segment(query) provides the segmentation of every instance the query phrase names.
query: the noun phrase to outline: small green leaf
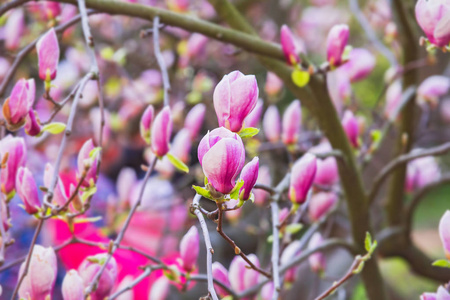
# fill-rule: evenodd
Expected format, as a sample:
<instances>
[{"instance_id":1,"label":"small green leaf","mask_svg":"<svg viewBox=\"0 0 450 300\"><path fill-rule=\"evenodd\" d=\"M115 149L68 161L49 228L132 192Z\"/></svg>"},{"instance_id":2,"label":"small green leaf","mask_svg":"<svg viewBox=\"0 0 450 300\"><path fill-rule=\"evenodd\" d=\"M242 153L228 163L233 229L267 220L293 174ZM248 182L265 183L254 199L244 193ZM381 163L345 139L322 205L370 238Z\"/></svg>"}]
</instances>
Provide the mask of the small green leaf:
<instances>
[{"instance_id":1,"label":"small green leaf","mask_svg":"<svg viewBox=\"0 0 450 300\"><path fill-rule=\"evenodd\" d=\"M59 122L53 122L42 127L41 131L45 131L50 133L51 134L58 134L64 131L66 127L66 124Z\"/></svg>"},{"instance_id":2,"label":"small green leaf","mask_svg":"<svg viewBox=\"0 0 450 300\"><path fill-rule=\"evenodd\" d=\"M296 224L291 224L287 226L286 227L286 232L290 233L291 234L295 234L299 232L303 227L303 225L298 223Z\"/></svg>"},{"instance_id":3,"label":"small green leaf","mask_svg":"<svg viewBox=\"0 0 450 300\"><path fill-rule=\"evenodd\" d=\"M365 244L365 248L367 252L371 252L370 251L372 247L372 238L369 232L366 232Z\"/></svg>"},{"instance_id":4,"label":"small green leaf","mask_svg":"<svg viewBox=\"0 0 450 300\"><path fill-rule=\"evenodd\" d=\"M93 186L88 188L84 191L83 192L81 196L82 201L84 202L89 198L94 195L97 191L97 187L95 186Z\"/></svg>"},{"instance_id":5,"label":"small green leaf","mask_svg":"<svg viewBox=\"0 0 450 300\"><path fill-rule=\"evenodd\" d=\"M361 261L357 268L358 269L356 269L351 273L355 274L358 274L363 270L365 263L364 261Z\"/></svg>"},{"instance_id":6,"label":"small green leaf","mask_svg":"<svg viewBox=\"0 0 450 300\"><path fill-rule=\"evenodd\" d=\"M90 151L89 156L91 158L96 158L101 150L103 148L99 147L96 147Z\"/></svg>"},{"instance_id":7,"label":"small green leaf","mask_svg":"<svg viewBox=\"0 0 450 300\"><path fill-rule=\"evenodd\" d=\"M183 162L173 155L169 153L166 153L167 157L172 164L173 165L179 170L188 174L189 170L188 166L183 163Z\"/></svg>"},{"instance_id":8,"label":"small green leaf","mask_svg":"<svg viewBox=\"0 0 450 300\"><path fill-rule=\"evenodd\" d=\"M239 136L242 138L250 138L258 134L260 130L258 128L248 127L243 129L239 132Z\"/></svg>"},{"instance_id":9,"label":"small green leaf","mask_svg":"<svg viewBox=\"0 0 450 300\"><path fill-rule=\"evenodd\" d=\"M310 75L308 71L298 70L294 70L291 74L291 78L294 83L295 84L299 87L303 87L307 85L308 84L310 79Z\"/></svg>"},{"instance_id":10,"label":"small green leaf","mask_svg":"<svg viewBox=\"0 0 450 300\"><path fill-rule=\"evenodd\" d=\"M103 218L100 216L96 216L98 217L82 218L76 218L74 221L74 223L78 223L76 224L83 223L91 223L96 222L101 220Z\"/></svg>"},{"instance_id":11,"label":"small green leaf","mask_svg":"<svg viewBox=\"0 0 450 300\"><path fill-rule=\"evenodd\" d=\"M433 266L441 267L446 268L450 268L450 261L444 260L446 259L440 259L442 260L437 260L432 263Z\"/></svg>"},{"instance_id":12,"label":"small green leaf","mask_svg":"<svg viewBox=\"0 0 450 300\"><path fill-rule=\"evenodd\" d=\"M244 184L244 180L240 179L236 184L232 191L231 191L230 195L230 199L235 199L236 201L239 197L239 192L241 188Z\"/></svg>"},{"instance_id":13,"label":"small green leaf","mask_svg":"<svg viewBox=\"0 0 450 300\"><path fill-rule=\"evenodd\" d=\"M192 187L196 192L198 194L208 199L212 199L212 197L210 191L209 191L202 187L193 185Z\"/></svg>"},{"instance_id":14,"label":"small green leaf","mask_svg":"<svg viewBox=\"0 0 450 300\"><path fill-rule=\"evenodd\" d=\"M378 244L378 243L375 239L372 244L369 252L370 255L374 252Z\"/></svg>"}]
</instances>

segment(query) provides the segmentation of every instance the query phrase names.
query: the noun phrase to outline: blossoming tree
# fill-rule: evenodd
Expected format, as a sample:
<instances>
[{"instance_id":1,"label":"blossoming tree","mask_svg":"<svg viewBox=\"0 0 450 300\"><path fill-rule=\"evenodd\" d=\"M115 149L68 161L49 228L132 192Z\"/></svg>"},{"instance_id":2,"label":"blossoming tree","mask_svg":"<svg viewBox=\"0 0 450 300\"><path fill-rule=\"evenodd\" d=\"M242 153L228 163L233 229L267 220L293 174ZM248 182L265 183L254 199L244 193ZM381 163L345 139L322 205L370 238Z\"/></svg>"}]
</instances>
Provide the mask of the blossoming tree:
<instances>
[{"instance_id":1,"label":"blossoming tree","mask_svg":"<svg viewBox=\"0 0 450 300\"><path fill-rule=\"evenodd\" d=\"M380 265L390 258L402 258L414 273L436 283L429 291L421 290L421 299L450 300L450 210L443 209L435 231L441 252L433 258L421 250L414 232L414 215L421 201L433 190L450 182L442 156L450 152L450 142L440 143L450 118L450 100L444 99L449 90L448 55L450 48L450 4L449 0L368 1L363 8L357 0L265 1L195 0L63 0L51 1L9 0L0 5L0 215L0 298L35 300L172 299L402 299L397 293L400 280L392 282Z\"/></svg>"}]
</instances>

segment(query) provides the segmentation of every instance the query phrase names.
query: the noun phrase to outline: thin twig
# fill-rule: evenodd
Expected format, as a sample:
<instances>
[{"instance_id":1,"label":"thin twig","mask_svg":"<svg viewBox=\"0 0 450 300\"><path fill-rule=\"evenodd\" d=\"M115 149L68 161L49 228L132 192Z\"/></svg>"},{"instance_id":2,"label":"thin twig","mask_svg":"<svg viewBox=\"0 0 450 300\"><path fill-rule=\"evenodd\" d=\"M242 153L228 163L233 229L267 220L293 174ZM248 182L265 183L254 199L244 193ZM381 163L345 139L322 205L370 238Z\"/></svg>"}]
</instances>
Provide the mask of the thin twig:
<instances>
[{"instance_id":1,"label":"thin twig","mask_svg":"<svg viewBox=\"0 0 450 300\"><path fill-rule=\"evenodd\" d=\"M248 258L246 254L242 252L240 248L237 245L229 236L225 234L222 227L223 219L223 210L222 203L217 203L218 209L218 217L216 230L231 246L234 250L235 254L241 256L249 265L252 269L258 272L268 278L272 278L271 274L265 271L258 267Z\"/></svg>"},{"instance_id":2,"label":"thin twig","mask_svg":"<svg viewBox=\"0 0 450 300\"><path fill-rule=\"evenodd\" d=\"M271 201L272 223L272 234L273 238L272 247L272 252L271 256L273 279L274 287L272 296L272 300L278 300L280 290L281 290L280 280L279 265L280 252L279 229L278 230L279 223L279 207L277 201Z\"/></svg>"},{"instance_id":3,"label":"thin twig","mask_svg":"<svg viewBox=\"0 0 450 300\"><path fill-rule=\"evenodd\" d=\"M205 242L207 257L207 275L208 291L211 296L213 300L217 300L219 299L215 291L213 282L212 267L212 255L214 251L210 241L209 232L206 223L202 214L198 208L200 199L202 195L196 194L193 200L193 212L197 217L199 221L203 234Z\"/></svg>"},{"instance_id":4,"label":"thin twig","mask_svg":"<svg viewBox=\"0 0 450 300\"><path fill-rule=\"evenodd\" d=\"M132 289L135 286L141 282L152 273L153 270L161 269L165 267L160 265L159 265L157 266L148 266L143 273L130 283L128 284L124 287L110 296L109 295L108 300L112 300L115 299L122 294L127 291Z\"/></svg>"},{"instance_id":5,"label":"thin twig","mask_svg":"<svg viewBox=\"0 0 450 300\"><path fill-rule=\"evenodd\" d=\"M166 65L163 57L161 53L159 42L159 20L160 22L159 16L155 16L153 20L153 37L154 53L161 71L163 82L164 98L164 104L165 106L169 105L169 98L168 94L170 89L170 83L169 79Z\"/></svg>"}]
</instances>

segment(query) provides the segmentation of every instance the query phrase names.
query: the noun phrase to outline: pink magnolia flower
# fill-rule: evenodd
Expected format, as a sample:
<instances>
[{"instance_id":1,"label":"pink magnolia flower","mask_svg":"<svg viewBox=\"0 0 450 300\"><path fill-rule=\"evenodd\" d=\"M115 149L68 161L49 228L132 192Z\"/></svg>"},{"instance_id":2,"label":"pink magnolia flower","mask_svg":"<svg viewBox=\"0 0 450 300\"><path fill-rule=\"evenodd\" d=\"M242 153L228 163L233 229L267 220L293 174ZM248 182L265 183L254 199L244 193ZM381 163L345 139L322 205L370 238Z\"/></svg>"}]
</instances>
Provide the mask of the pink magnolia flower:
<instances>
[{"instance_id":1,"label":"pink magnolia flower","mask_svg":"<svg viewBox=\"0 0 450 300\"><path fill-rule=\"evenodd\" d=\"M36 244L33 249L31 260L28 268L28 272L21 285L18 292L19 298L38 300L44 300L51 299L54 286L57 274L57 262L55 253L52 247L46 248ZM25 267L25 262L20 266L19 277L20 278L24 271Z\"/></svg>"},{"instance_id":2,"label":"pink magnolia flower","mask_svg":"<svg viewBox=\"0 0 450 300\"><path fill-rule=\"evenodd\" d=\"M140 132L141 136L148 144L150 143L151 129L152 124L154 117L154 109L152 105L149 105L144 112L141 118L140 125Z\"/></svg>"},{"instance_id":3,"label":"pink magnolia flower","mask_svg":"<svg viewBox=\"0 0 450 300\"><path fill-rule=\"evenodd\" d=\"M416 159L408 163L405 183L405 187L406 191L410 192L416 189L421 188L439 179L441 175L441 172L438 164L435 158L431 156L427 156Z\"/></svg>"},{"instance_id":4,"label":"pink magnolia flower","mask_svg":"<svg viewBox=\"0 0 450 300\"><path fill-rule=\"evenodd\" d=\"M84 287L83 280L79 275L77 271L72 269L72 270L68 271L65 276L62 285L62 291L63 299L66 300L83 300L84 298Z\"/></svg>"},{"instance_id":5,"label":"pink magnolia flower","mask_svg":"<svg viewBox=\"0 0 450 300\"><path fill-rule=\"evenodd\" d=\"M218 84L215 89L213 94L214 106L217 115L219 126L222 126L234 132L238 132L242 129L244 120L255 107L258 97L258 88L255 76L253 75L245 75L238 71L234 71L229 74L224 76L222 80Z\"/></svg>"},{"instance_id":6,"label":"pink magnolia flower","mask_svg":"<svg viewBox=\"0 0 450 300\"><path fill-rule=\"evenodd\" d=\"M192 146L191 135L190 133L187 129L183 128L176 134L173 140L172 148L171 149L171 153L178 158L183 162L186 164L189 162L191 147Z\"/></svg>"},{"instance_id":7,"label":"pink magnolia flower","mask_svg":"<svg viewBox=\"0 0 450 300\"><path fill-rule=\"evenodd\" d=\"M154 281L151 287L150 294L148 299L157 300L166 300L170 292L170 283L168 279L164 276L161 276L161 277Z\"/></svg>"},{"instance_id":8,"label":"pink magnolia flower","mask_svg":"<svg viewBox=\"0 0 450 300\"><path fill-rule=\"evenodd\" d=\"M272 105L267 108L267 109L264 115L263 122L263 128L266 139L271 142L276 142L280 139L281 127L281 122L279 112L276 106Z\"/></svg>"},{"instance_id":9,"label":"pink magnolia flower","mask_svg":"<svg viewBox=\"0 0 450 300\"><path fill-rule=\"evenodd\" d=\"M301 128L302 117L300 101L295 99L287 108L283 114L282 125L282 139L284 144L288 145L292 145L297 143L300 134Z\"/></svg>"},{"instance_id":10,"label":"pink magnolia flower","mask_svg":"<svg viewBox=\"0 0 450 300\"><path fill-rule=\"evenodd\" d=\"M197 33L193 33L189 38L186 45L187 49L187 57L190 58L201 57L204 52L205 47L208 41L208 37L202 34Z\"/></svg>"},{"instance_id":11,"label":"pink magnolia flower","mask_svg":"<svg viewBox=\"0 0 450 300\"><path fill-rule=\"evenodd\" d=\"M417 91L418 97L419 102L429 102L432 104L436 104L438 98L448 93L450 86L450 79L445 76L435 75L429 77L422 82L419 86Z\"/></svg>"},{"instance_id":12,"label":"pink magnolia flower","mask_svg":"<svg viewBox=\"0 0 450 300\"><path fill-rule=\"evenodd\" d=\"M37 116L37 112L31 109L30 110L27 117L26 116L25 131L26 133L31 136L36 136L40 134L41 132L41 127L40 122Z\"/></svg>"},{"instance_id":13,"label":"pink magnolia flower","mask_svg":"<svg viewBox=\"0 0 450 300\"><path fill-rule=\"evenodd\" d=\"M439 224L439 230L440 238L444 248L447 258L450 259L450 210L447 210L442 217Z\"/></svg>"},{"instance_id":14,"label":"pink magnolia flower","mask_svg":"<svg viewBox=\"0 0 450 300\"><path fill-rule=\"evenodd\" d=\"M350 80L346 71L342 67L327 73L327 86L328 92L338 113L342 111L343 102L344 104L350 97L352 93L352 89Z\"/></svg>"},{"instance_id":15,"label":"pink magnolia flower","mask_svg":"<svg viewBox=\"0 0 450 300\"><path fill-rule=\"evenodd\" d=\"M450 294L443 286L439 286L437 293L426 293L422 294L420 300L450 300Z\"/></svg>"},{"instance_id":16,"label":"pink magnolia flower","mask_svg":"<svg viewBox=\"0 0 450 300\"><path fill-rule=\"evenodd\" d=\"M166 155L169 150L169 143L172 132L172 123L173 125L170 107L166 105L159 113L156 117L153 123L151 133L151 148L155 155L159 157Z\"/></svg>"},{"instance_id":17,"label":"pink magnolia flower","mask_svg":"<svg viewBox=\"0 0 450 300\"><path fill-rule=\"evenodd\" d=\"M320 161L319 159L317 162L317 168L316 175L314 181L314 183L319 185L328 186L332 185L337 182L339 178L338 168L335 157L328 157Z\"/></svg>"},{"instance_id":18,"label":"pink magnolia flower","mask_svg":"<svg viewBox=\"0 0 450 300\"><path fill-rule=\"evenodd\" d=\"M189 132L192 140L196 139L202 127L206 111L206 106L202 103L200 103L196 105L187 113L184 124L184 128L186 128Z\"/></svg>"},{"instance_id":19,"label":"pink magnolia flower","mask_svg":"<svg viewBox=\"0 0 450 300\"><path fill-rule=\"evenodd\" d=\"M3 193L8 196L11 196L11 193L14 192L16 183L16 176L19 168L25 166L26 154L27 152L24 139L19 137L15 137L8 135L0 141L0 157L3 162L6 155L7 157L6 163L2 169L0 174L1 184L0 188Z\"/></svg>"},{"instance_id":20,"label":"pink magnolia flower","mask_svg":"<svg viewBox=\"0 0 450 300\"><path fill-rule=\"evenodd\" d=\"M305 203L308 192L312 185L316 172L317 167L316 158L313 154L309 153L305 153L300 159L296 161L292 168L291 173L291 180L289 190L289 197L291 201L296 204L300 204Z\"/></svg>"},{"instance_id":21,"label":"pink magnolia flower","mask_svg":"<svg viewBox=\"0 0 450 300\"><path fill-rule=\"evenodd\" d=\"M243 167L240 178L244 180L244 184L241 188L239 194L239 198L242 200L247 200L250 198L251 192L256 182L258 177L259 165L259 159L260 158L256 157L255 158Z\"/></svg>"},{"instance_id":22,"label":"pink magnolia flower","mask_svg":"<svg viewBox=\"0 0 450 300\"><path fill-rule=\"evenodd\" d=\"M234 188L236 179L243 167L245 162L245 149L241 139L238 135L223 127L220 127L206 134L200 142L198 149L198 158L201 165L202 165L203 171L209 182L216 190L222 193L227 194Z\"/></svg>"},{"instance_id":23,"label":"pink magnolia flower","mask_svg":"<svg viewBox=\"0 0 450 300\"><path fill-rule=\"evenodd\" d=\"M6 120L12 129L17 129L25 123L25 119L30 111L34 101L35 97L35 83L33 78L28 80L21 78L23 79L18 80L13 89L9 98L4 101L3 108L3 115Z\"/></svg>"},{"instance_id":24,"label":"pink magnolia flower","mask_svg":"<svg viewBox=\"0 0 450 300\"><path fill-rule=\"evenodd\" d=\"M333 26L328 35L327 40L327 59L331 66L340 66L342 63L342 57L349 38L349 27L345 24L341 24Z\"/></svg>"},{"instance_id":25,"label":"pink magnolia flower","mask_svg":"<svg viewBox=\"0 0 450 300\"><path fill-rule=\"evenodd\" d=\"M344 112L344 115L342 119L342 125L347 136L350 142L353 147L358 148L359 144L358 140L359 134L359 129L358 122L353 113L349 110L348 110Z\"/></svg>"},{"instance_id":26,"label":"pink magnolia flower","mask_svg":"<svg viewBox=\"0 0 450 300\"><path fill-rule=\"evenodd\" d=\"M297 47L296 46L293 34L287 25L283 25L281 28L280 35L280 40L282 48L283 51L287 62L291 65L296 65L300 63L301 61L299 56L298 55L299 52Z\"/></svg>"},{"instance_id":27,"label":"pink magnolia flower","mask_svg":"<svg viewBox=\"0 0 450 300\"><path fill-rule=\"evenodd\" d=\"M102 300L106 297L109 296L116 282L117 276L117 265L116 261L113 256L109 261L104 272L102 274L98 283L97 289L90 294L91 300ZM107 253L102 253L96 255L87 257L80 266L78 270L80 276L83 280L84 286L86 287L90 285L96 275L102 267L103 260L105 260L107 256Z\"/></svg>"},{"instance_id":28,"label":"pink magnolia flower","mask_svg":"<svg viewBox=\"0 0 450 300\"><path fill-rule=\"evenodd\" d=\"M42 1L43 9L44 11L48 20L50 20L54 19L60 15L61 13L61 5L59 2L49 1L44 1L43 3Z\"/></svg>"},{"instance_id":29,"label":"pink magnolia flower","mask_svg":"<svg viewBox=\"0 0 450 300\"><path fill-rule=\"evenodd\" d=\"M180 244L180 255L183 267L186 272L192 272L195 268L199 252L199 234L197 228L193 225L186 234L182 237Z\"/></svg>"},{"instance_id":30,"label":"pink magnolia flower","mask_svg":"<svg viewBox=\"0 0 450 300\"><path fill-rule=\"evenodd\" d=\"M258 125L260 121L264 105L262 99L258 99L257 103L254 109L249 113L244 122L244 126L247 127L254 127L254 128L258 127Z\"/></svg>"},{"instance_id":31,"label":"pink magnolia flower","mask_svg":"<svg viewBox=\"0 0 450 300\"><path fill-rule=\"evenodd\" d=\"M13 11L9 16L4 27L5 48L12 51L18 49L24 33L26 27L24 13L22 9L18 8Z\"/></svg>"},{"instance_id":32,"label":"pink magnolia flower","mask_svg":"<svg viewBox=\"0 0 450 300\"><path fill-rule=\"evenodd\" d=\"M30 214L34 214L37 213L40 207L40 203L38 191L36 183L31 173L28 168L20 167L17 173L16 182L16 188L20 198L21 198L24 203L26 212Z\"/></svg>"},{"instance_id":33,"label":"pink magnolia flower","mask_svg":"<svg viewBox=\"0 0 450 300\"><path fill-rule=\"evenodd\" d=\"M39 76L41 80L48 81L55 79L56 75L60 52L58 41L54 28L51 28L47 33L40 38L36 45L39 63Z\"/></svg>"},{"instance_id":34,"label":"pink magnolia flower","mask_svg":"<svg viewBox=\"0 0 450 300\"><path fill-rule=\"evenodd\" d=\"M320 252L317 252L309 256L309 262L313 271L316 272L322 272L326 269L325 263L326 263L324 254ZM311 238L309 242L308 247L309 249L313 249L319 246L323 243L323 239L322 235L318 232L316 232Z\"/></svg>"},{"instance_id":35,"label":"pink magnolia flower","mask_svg":"<svg viewBox=\"0 0 450 300\"><path fill-rule=\"evenodd\" d=\"M395 119L398 114L402 99L402 85L400 80L397 80L391 84L388 88L386 92L386 102L384 112L385 116L391 121L395 121Z\"/></svg>"},{"instance_id":36,"label":"pink magnolia flower","mask_svg":"<svg viewBox=\"0 0 450 300\"><path fill-rule=\"evenodd\" d=\"M278 94L281 90L283 87L283 82L276 74L272 72L268 72L267 74L266 81L264 88L265 91L268 96L274 96Z\"/></svg>"},{"instance_id":37,"label":"pink magnolia flower","mask_svg":"<svg viewBox=\"0 0 450 300\"><path fill-rule=\"evenodd\" d=\"M218 281L224 284L225 286L230 287L230 282L228 278L228 271L221 263L216 261L212 265L212 270L213 278ZM222 297L226 297L228 294L228 292L218 285L214 283L214 287L218 294Z\"/></svg>"},{"instance_id":38,"label":"pink magnolia flower","mask_svg":"<svg viewBox=\"0 0 450 300\"><path fill-rule=\"evenodd\" d=\"M430 42L438 47L443 47L448 45L450 41L450 29L448 25L450 14L450 3L445 0L435 0L431 1L425 0L419 0L416 4L415 9L415 13L417 21L419 25L425 33L427 37Z\"/></svg>"},{"instance_id":39,"label":"pink magnolia flower","mask_svg":"<svg viewBox=\"0 0 450 300\"><path fill-rule=\"evenodd\" d=\"M77 163L78 167L78 172L77 176L79 181L85 172L85 177L84 177L82 185L86 187L92 186L96 184L97 178L98 157L99 153L93 153L95 146L91 138L84 143L79 152L78 157Z\"/></svg>"},{"instance_id":40,"label":"pink magnolia flower","mask_svg":"<svg viewBox=\"0 0 450 300\"><path fill-rule=\"evenodd\" d=\"M338 200L337 196L333 193L331 192L321 192L312 196L308 209L309 209L309 214L310 218L314 221L318 221L321 217L325 215L334 207Z\"/></svg>"},{"instance_id":41,"label":"pink magnolia flower","mask_svg":"<svg viewBox=\"0 0 450 300\"><path fill-rule=\"evenodd\" d=\"M268 282L270 283L265 284L262 288L260 293L261 299L262 300L269 300L273 299L274 287L274 286L273 282Z\"/></svg>"},{"instance_id":42,"label":"pink magnolia flower","mask_svg":"<svg viewBox=\"0 0 450 300\"><path fill-rule=\"evenodd\" d=\"M171 0L167 1L168 8L170 9L177 12L184 12L188 11L189 7L189 0Z\"/></svg>"},{"instance_id":43,"label":"pink magnolia flower","mask_svg":"<svg viewBox=\"0 0 450 300\"><path fill-rule=\"evenodd\" d=\"M349 56L348 62L344 65L342 67L347 73L349 77L351 82L356 82L367 78L374 68L376 63L376 59L373 54L370 53L367 49L359 48L355 48L350 51Z\"/></svg>"},{"instance_id":44,"label":"pink magnolia flower","mask_svg":"<svg viewBox=\"0 0 450 300\"><path fill-rule=\"evenodd\" d=\"M259 273L252 269L247 269L247 264L242 257L236 256L231 263L230 266L228 275L231 287L234 291L241 292L257 284L258 282ZM259 267L259 261L255 254L251 254L247 257L252 263Z\"/></svg>"}]
</instances>

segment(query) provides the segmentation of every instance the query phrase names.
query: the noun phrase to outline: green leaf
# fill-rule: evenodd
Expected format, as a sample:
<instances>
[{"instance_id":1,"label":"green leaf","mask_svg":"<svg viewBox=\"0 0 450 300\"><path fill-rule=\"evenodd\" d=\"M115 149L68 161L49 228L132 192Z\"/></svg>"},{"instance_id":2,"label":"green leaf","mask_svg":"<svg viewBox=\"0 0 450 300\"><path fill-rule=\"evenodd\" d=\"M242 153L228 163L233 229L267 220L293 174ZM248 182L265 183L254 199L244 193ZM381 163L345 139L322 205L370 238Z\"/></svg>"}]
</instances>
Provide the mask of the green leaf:
<instances>
[{"instance_id":1,"label":"green leaf","mask_svg":"<svg viewBox=\"0 0 450 300\"><path fill-rule=\"evenodd\" d=\"M236 184L232 191L231 191L230 195L230 199L235 199L236 201L239 197L239 192L241 188L244 184L244 180L240 179Z\"/></svg>"},{"instance_id":2,"label":"green leaf","mask_svg":"<svg viewBox=\"0 0 450 300\"><path fill-rule=\"evenodd\" d=\"M291 224L287 226L286 227L286 232L290 233L291 234L295 234L299 232L303 227L303 225L298 223L296 224Z\"/></svg>"},{"instance_id":3,"label":"green leaf","mask_svg":"<svg viewBox=\"0 0 450 300\"><path fill-rule=\"evenodd\" d=\"M96 222L101 220L103 218L100 216L96 216L98 217L82 218L76 218L74 221L74 223L78 223L76 224L83 223L91 223Z\"/></svg>"},{"instance_id":4,"label":"green leaf","mask_svg":"<svg viewBox=\"0 0 450 300\"><path fill-rule=\"evenodd\" d=\"M450 268L450 262L444 259L440 259L442 260L437 260L432 263L433 266L441 267L446 268Z\"/></svg>"},{"instance_id":5,"label":"green leaf","mask_svg":"<svg viewBox=\"0 0 450 300\"><path fill-rule=\"evenodd\" d=\"M81 196L82 201L85 202L88 198L92 196L97 192L97 187L95 186L93 186L88 188L84 191L83 192Z\"/></svg>"},{"instance_id":6,"label":"green leaf","mask_svg":"<svg viewBox=\"0 0 450 300\"><path fill-rule=\"evenodd\" d=\"M358 269L356 269L351 273L355 274L358 274L363 270L365 263L364 261L361 261L357 268Z\"/></svg>"},{"instance_id":7,"label":"green leaf","mask_svg":"<svg viewBox=\"0 0 450 300\"><path fill-rule=\"evenodd\" d=\"M376 240L374 241L373 242L369 252L370 255L374 252L378 244L378 243Z\"/></svg>"},{"instance_id":8,"label":"green leaf","mask_svg":"<svg viewBox=\"0 0 450 300\"><path fill-rule=\"evenodd\" d=\"M295 85L299 86L297 87L302 87L306 86L309 82L310 78L310 75L308 71L298 70L294 70L291 74L291 78Z\"/></svg>"},{"instance_id":9,"label":"green leaf","mask_svg":"<svg viewBox=\"0 0 450 300\"><path fill-rule=\"evenodd\" d=\"M209 191L202 187L193 185L192 187L196 192L198 194L208 199L212 199L212 197L210 191Z\"/></svg>"},{"instance_id":10,"label":"green leaf","mask_svg":"<svg viewBox=\"0 0 450 300\"><path fill-rule=\"evenodd\" d=\"M372 247L372 238L369 232L366 232L365 244L365 248L367 252L371 252L370 251Z\"/></svg>"},{"instance_id":11,"label":"green leaf","mask_svg":"<svg viewBox=\"0 0 450 300\"><path fill-rule=\"evenodd\" d=\"M50 133L51 134L58 134L64 131L66 127L66 124L59 122L53 122L42 127L41 131L45 131Z\"/></svg>"},{"instance_id":12,"label":"green leaf","mask_svg":"<svg viewBox=\"0 0 450 300\"><path fill-rule=\"evenodd\" d=\"M100 147L96 147L90 151L89 156L91 158L95 158L99 155L99 151L100 152L102 148Z\"/></svg>"},{"instance_id":13,"label":"green leaf","mask_svg":"<svg viewBox=\"0 0 450 300\"><path fill-rule=\"evenodd\" d=\"M250 138L258 134L260 130L258 128L248 127L243 129L238 133L241 138Z\"/></svg>"},{"instance_id":14,"label":"green leaf","mask_svg":"<svg viewBox=\"0 0 450 300\"><path fill-rule=\"evenodd\" d=\"M169 153L166 153L167 157L172 164L179 170L183 172L187 173L189 172L189 168L183 162L173 155Z\"/></svg>"}]
</instances>

